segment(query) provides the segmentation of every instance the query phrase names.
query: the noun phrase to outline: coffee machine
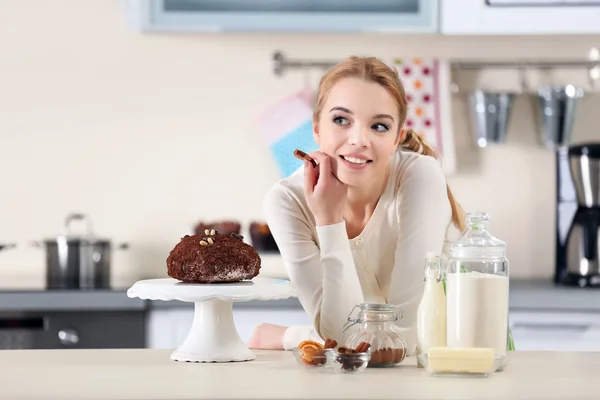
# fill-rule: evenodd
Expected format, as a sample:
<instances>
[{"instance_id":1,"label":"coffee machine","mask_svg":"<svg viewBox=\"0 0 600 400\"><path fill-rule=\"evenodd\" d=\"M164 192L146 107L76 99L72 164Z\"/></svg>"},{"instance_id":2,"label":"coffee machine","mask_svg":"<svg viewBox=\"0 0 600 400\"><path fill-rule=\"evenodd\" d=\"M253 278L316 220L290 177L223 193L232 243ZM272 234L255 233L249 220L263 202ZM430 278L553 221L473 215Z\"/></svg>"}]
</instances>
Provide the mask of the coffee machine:
<instances>
[{"instance_id":1,"label":"coffee machine","mask_svg":"<svg viewBox=\"0 0 600 400\"><path fill-rule=\"evenodd\" d=\"M556 152L557 160L557 196L556 219L556 264L554 281L558 284L569 286L590 287L600 287L600 142L559 147Z\"/></svg>"}]
</instances>

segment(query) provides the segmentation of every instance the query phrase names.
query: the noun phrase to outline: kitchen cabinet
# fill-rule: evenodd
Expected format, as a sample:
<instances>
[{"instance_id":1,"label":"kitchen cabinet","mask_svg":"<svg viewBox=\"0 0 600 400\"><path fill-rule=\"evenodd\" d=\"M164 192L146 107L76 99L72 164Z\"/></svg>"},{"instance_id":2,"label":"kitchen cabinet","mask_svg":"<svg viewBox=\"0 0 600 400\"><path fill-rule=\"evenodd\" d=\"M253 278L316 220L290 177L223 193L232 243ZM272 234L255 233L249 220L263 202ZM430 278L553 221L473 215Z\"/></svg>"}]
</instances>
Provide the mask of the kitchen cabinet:
<instances>
[{"instance_id":1,"label":"kitchen cabinet","mask_svg":"<svg viewBox=\"0 0 600 400\"><path fill-rule=\"evenodd\" d=\"M282 0L278 1L266 0L122 0L130 26L142 31L183 32L216 32L223 31L256 32L397 32L407 33L438 32L438 0Z\"/></svg>"},{"instance_id":2,"label":"kitchen cabinet","mask_svg":"<svg viewBox=\"0 0 600 400\"><path fill-rule=\"evenodd\" d=\"M600 313L569 312L565 311L556 312L552 311L510 311L510 324L513 335L516 350L531 351L600 351Z\"/></svg>"},{"instance_id":3,"label":"kitchen cabinet","mask_svg":"<svg viewBox=\"0 0 600 400\"><path fill-rule=\"evenodd\" d=\"M491 34L495 35L532 34L593 34L600 33L600 1L596 0L444 0L441 5L440 16L441 33L451 35L480 35Z\"/></svg>"},{"instance_id":4,"label":"kitchen cabinet","mask_svg":"<svg viewBox=\"0 0 600 400\"><path fill-rule=\"evenodd\" d=\"M600 313L593 313L558 311L538 311L510 310L510 325L517 351L600 351ZM147 324L147 347L155 349L173 349L179 346L187 336L193 320L193 307L189 306L150 308ZM254 329L259 323L266 322L285 326L296 325L311 325L310 320L301 307L237 307L234 303L234 321L241 338L245 343L249 340Z\"/></svg>"},{"instance_id":5,"label":"kitchen cabinet","mask_svg":"<svg viewBox=\"0 0 600 400\"><path fill-rule=\"evenodd\" d=\"M155 349L174 349L183 343L191 327L195 309L189 307L155 308L149 310L147 325L147 347ZM236 328L242 340L246 343L250 338L255 327L260 323L264 322L286 326L295 325L310 325L311 323L307 315L301 307L296 308L278 307L238 307L234 304L233 311Z\"/></svg>"}]
</instances>

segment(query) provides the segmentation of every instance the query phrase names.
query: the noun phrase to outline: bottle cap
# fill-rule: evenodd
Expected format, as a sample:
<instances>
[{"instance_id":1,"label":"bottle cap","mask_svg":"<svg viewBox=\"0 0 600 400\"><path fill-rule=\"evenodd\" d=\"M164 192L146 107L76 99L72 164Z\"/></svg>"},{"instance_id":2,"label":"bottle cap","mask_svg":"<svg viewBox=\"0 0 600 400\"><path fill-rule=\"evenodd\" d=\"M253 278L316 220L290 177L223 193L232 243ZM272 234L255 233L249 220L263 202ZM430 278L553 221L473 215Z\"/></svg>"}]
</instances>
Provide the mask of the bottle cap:
<instances>
[{"instance_id":1,"label":"bottle cap","mask_svg":"<svg viewBox=\"0 0 600 400\"><path fill-rule=\"evenodd\" d=\"M426 255L426 260L429 262L434 262L439 260L440 259L440 255L438 253L434 252L427 252Z\"/></svg>"}]
</instances>

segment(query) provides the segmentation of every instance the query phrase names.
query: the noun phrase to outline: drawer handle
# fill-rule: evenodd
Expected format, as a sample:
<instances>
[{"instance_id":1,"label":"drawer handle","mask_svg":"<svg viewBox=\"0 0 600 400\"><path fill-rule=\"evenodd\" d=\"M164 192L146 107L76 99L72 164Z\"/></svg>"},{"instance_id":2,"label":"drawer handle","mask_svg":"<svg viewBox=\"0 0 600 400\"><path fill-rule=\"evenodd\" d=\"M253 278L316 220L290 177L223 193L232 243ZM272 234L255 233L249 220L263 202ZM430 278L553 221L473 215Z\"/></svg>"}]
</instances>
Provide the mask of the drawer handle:
<instances>
[{"instance_id":1,"label":"drawer handle","mask_svg":"<svg viewBox=\"0 0 600 400\"><path fill-rule=\"evenodd\" d=\"M551 323L545 324L521 323L517 323L513 325L513 329L522 328L520 329L542 330L547 331L551 330L584 331L590 329L591 325L589 324L553 324Z\"/></svg>"}]
</instances>

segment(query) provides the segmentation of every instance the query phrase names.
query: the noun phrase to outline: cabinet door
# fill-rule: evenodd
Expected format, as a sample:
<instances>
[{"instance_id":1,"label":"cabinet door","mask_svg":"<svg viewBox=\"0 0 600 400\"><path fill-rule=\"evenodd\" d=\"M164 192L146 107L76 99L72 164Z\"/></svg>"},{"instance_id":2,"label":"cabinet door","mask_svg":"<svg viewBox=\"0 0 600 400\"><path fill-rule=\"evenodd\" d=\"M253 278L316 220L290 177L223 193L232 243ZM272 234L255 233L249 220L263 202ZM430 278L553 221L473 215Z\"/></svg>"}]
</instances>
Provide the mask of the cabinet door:
<instances>
[{"instance_id":1,"label":"cabinet door","mask_svg":"<svg viewBox=\"0 0 600 400\"><path fill-rule=\"evenodd\" d=\"M516 350L527 351L600 351L600 314L553 312L510 312L510 323Z\"/></svg>"},{"instance_id":2,"label":"cabinet door","mask_svg":"<svg viewBox=\"0 0 600 400\"><path fill-rule=\"evenodd\" d=\"M173 309L153 309L148 312L146 335L147 335L146 339L147 347L153 349L170 349L176 347L175 337L176 331L175 325L177 314L173 312Z\"/></svg>"},{"instance_id":3,"label":"cabinet door","mask_svg":"<svg viewBox=\"0 0 600 400\"><path fill-rule=\"evenodd\" d=\"M194 313L193 307L183 307L179 308L157 309L149 311L147 330L147 347L155 349L173 349L181 345L187 336L192 325ZM309 317L302 308L282 308L238 307L234 306L234 321L238 332L242 340L246 343L250 338L256 326L264 322L285 326L298 325L311 325Z\"/></svg>"},{"instance_id":4,"label":"cabinet door","mask_svg":"<svg viewBox=\"0 0 600 400\"><path fill-rule=\"evenodd\" d=\"M589 34L600 33L600 1L596 0L444 0L441 9L440 29L443 34L471 34L475 35L484 34L506 35L519 34Z\"/></svg>"},{"instance_id":5,"label":"cabinet door","mask_svg":"<svg viewBox=\"0 0 600 400\"><path fill-rule=\"evenodd\" d=\"M277 309L241 308L239 309L234 309L234 319L237 330L242 340L247 343L257 325L264 322L283 326L300 325L311 325L311 321L302 308L294 309Z\"/></svg>"},{"instance_id":6,"label":"cabinet door","mask_svg":"<svg viewBox=\"0 0 600 400\"><path fill-rule=\"evenodd\" d=\"M250 0L129 0L127 4L131 19L141 30L164 31L231 31L346 32L374 31L389 32L438 32L438 0Z\"/></svg>"}]
</instances>

